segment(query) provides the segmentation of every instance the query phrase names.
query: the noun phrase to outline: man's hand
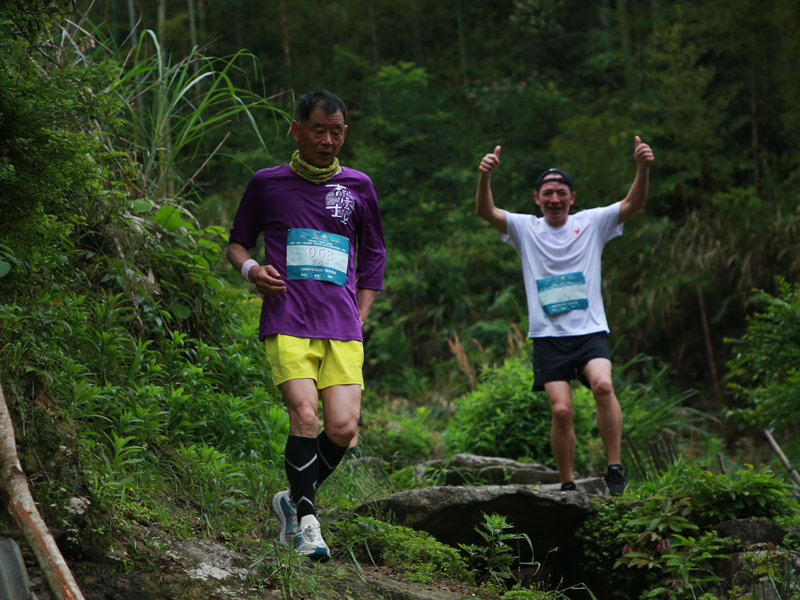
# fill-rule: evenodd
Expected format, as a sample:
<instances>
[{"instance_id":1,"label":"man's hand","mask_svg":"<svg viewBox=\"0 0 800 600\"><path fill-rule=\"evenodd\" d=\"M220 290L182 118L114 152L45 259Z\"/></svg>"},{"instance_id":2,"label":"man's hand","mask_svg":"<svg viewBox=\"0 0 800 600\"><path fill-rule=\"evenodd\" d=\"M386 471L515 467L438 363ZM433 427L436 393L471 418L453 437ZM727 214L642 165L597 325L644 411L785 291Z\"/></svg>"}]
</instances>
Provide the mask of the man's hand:
<instances>
[{"instance_id":1,"label":"man's hand","mask_svg":"<svg viewBox=\"0 0 800 600\"><path fill-rule=\"evenodd\" d=\"M624 223L628 218L642 210L645 205L648 193L649 181L649 167L654 161L654 156L650 146L641 142L640 136L635 136L635 147L634 156L637 166L637 172L633 183L627 195L622 201L620 205L619 224Z\"/></svg>"},{"instance_id":2,"label":"man's hand","mask_svg":"<svg viewBox=\"0 0 800 600\"><path fill-rule=\"evenodd\" d=\"M638 168L647 169L654 161L654 155L649 145L642 143L642 142L639 136L635 136L635 148L634 157Z\"/></svg>"},{"instance_id":3,"label":"man's hand","mask_svg":"<svg viewBox=\"0 0 800 600\"><path fill-rule=\"evenodd\" d=\"M363 328L368 316L372 304L378 292L374 290L363 288L357 288L357 309L360 323Z\"/></svg>"},{"instance_id":4,"label":"man's hand","mask_svg":"<svg viewBox=\"0 0 800 600\"><path fill-rule=\"evenodd\" d=\"M251 268L248 274L248 280L255 285L259 293L264 296L271 297L286 293L287 289L285 282L281 280L279 272L271 265L265 265Z\"/></svg>"},{"instance_id":5,"label":"man's hand","mask_svg":"<svg viewBox=\"0 0 800 600\"><path fill-rule=\"evenodd\" d=\"M493 153L486 154L481 161L479 168L480 174L489 175L499 166L500 162L499 156L501 151L501 146L497 145Z\"/></svg>"}]
</instances>

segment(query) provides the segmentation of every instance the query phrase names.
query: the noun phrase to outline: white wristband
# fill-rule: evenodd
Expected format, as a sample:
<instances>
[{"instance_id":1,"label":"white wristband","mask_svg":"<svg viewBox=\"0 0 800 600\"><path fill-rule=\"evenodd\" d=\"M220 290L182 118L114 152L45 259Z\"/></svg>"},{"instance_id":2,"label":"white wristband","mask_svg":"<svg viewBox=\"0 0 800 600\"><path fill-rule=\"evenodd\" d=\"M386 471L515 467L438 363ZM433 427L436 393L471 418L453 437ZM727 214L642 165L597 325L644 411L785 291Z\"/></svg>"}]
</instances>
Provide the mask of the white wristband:
<instances>
[{"instance_id":1,"label":"white wristband","mask_svg":"<svg viewBox=\"0 0 800 600\"><path fill-rule=\"evenodd\" d=\"M248 277L249 272L252 267L258 267L259 265L257 261L253 259L247 259L242 266L240 273L245 280L249 282L250 281Z\"/></svg>"}]
</instances>

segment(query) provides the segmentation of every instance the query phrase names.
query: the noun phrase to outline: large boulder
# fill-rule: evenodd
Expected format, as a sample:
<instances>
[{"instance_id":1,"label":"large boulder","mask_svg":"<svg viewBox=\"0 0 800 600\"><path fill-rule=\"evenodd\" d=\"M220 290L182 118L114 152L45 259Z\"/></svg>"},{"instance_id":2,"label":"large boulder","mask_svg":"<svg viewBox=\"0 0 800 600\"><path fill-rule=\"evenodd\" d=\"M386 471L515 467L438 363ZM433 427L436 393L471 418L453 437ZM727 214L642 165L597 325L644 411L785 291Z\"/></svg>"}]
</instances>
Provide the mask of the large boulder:
<instances>
[{"instance_id":1,"label":"large boulder","mask_svg":"<svg viewBox=\"0 0 800 600\"><path fill-rule=\"evenodd\" d=\"M441 459L426 461L416 464L413 468L418 479L425 480L432 476L444 485L452 486L475 485L507 485L520 484L535 485L540 491L560 491L560 478L557 471L539 463L524 463L501 457L490 457L464 453L459 453L448 459ZM606 495L608 491L602 478L589 478L583 479L576 473L576 481L581 492L599 495Z\"/></svg>"},{"instance_id":2,"label":"large boulder","mask_svg":"<svg viewBox=\"0 0 800 600\"><path fill-rule=\"evenodd\" d=\"M531 547L524 541L520 543L521 559L524 563L531 560L544 561L554 569L554 576L568 582L575 573L574 565L581 553L581 546L574 534L590 513L589 496L578 492L548 492L537 490L525 485L442 486L399 492L387 498L366 503L357 509L357 513L371 515L383 519L393 518L397 523L428 532L439 541L455 547L462 543L485 545L485 541L475 529L485 522L484 514L502 514L514 528L513 532L527 535Z\"/></svg>"},{"instance_id":3,"label":"large boulder","mask_svg":"<svg viewBox=\"0 0 800 600\"><path fill-rule=\"evenodd\" d=\"M745 552L730 554L724 559L718 559L714 564L714 572L721 580L722 594L727 596L734 586L745 592L751 593L753 598L759 598L767 600L778 600L789 597L788 590L797 590L800 585L800 553L790 550L778 550L760 545L755 545Z\"/></svg>"},{"instance_id":4,"label":"large boulder","mask_svg":"<svg viewBox=\"0 0 800 600\"><path fill-rule=\"evenodd\" d=\"M739 541L745 546L770 543L774 545L781 545L787 532L779 526L767 520L747 519L737 519L722 522L716 528L719 535L723 537L730 537Z\"/></svg>"},{"instance_id":5,"label":"large boulder","mask_svg":"<svg viewBox=\"0 0 800 600\"><path fill-rule=\"evenodd\" d=\"M554 484L559 482L558 472L543 465L535 463L522 463L507 458L489 457L463 453L459 453L448 459L426 461L413 466L417 476L421 478L436 472L441 472L444 476L444 484L451 485L490 484L498 485L515 484Z\"/></svg>"}]
</instances>

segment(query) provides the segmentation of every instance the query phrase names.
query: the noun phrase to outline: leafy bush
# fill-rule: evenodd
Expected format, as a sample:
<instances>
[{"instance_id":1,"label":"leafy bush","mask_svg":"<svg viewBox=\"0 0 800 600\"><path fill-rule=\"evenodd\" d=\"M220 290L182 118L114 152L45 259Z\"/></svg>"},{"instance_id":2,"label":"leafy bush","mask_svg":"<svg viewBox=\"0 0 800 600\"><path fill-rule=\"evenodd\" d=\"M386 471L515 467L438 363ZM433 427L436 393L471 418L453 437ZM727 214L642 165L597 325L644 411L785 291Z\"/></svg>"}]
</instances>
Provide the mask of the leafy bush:
<instances>
[{"instance_id":1,"label":"leafy bush","mask_svg":"<svg viewBox=\"0 0 800 600\"><path fill-rule=\"evenodd\" d=\"M625 504L619 499L602 500L594 503L594 511L579 532L587 559L587 585L602 594L606 584L609 591L626 590L634 596L644 592L646 597L694 598L719 581L711 567L711 561L733 546L716 535L715 527L720 521L743 518L792 519L797 512L786 485L766 468L756 471L752 466L739 470L732 476L711 473L693 463L687 464L683 462L670 468L656 480L631 485L630 496L643 498L643 503ZM621 566L628 566L629 570L621 571Z\"/></svg>"},{"instance_id":2,"label":"leafy bush","mask_svg":"<svg viewBox=\"0 0 800 600\"><path fill-rule=\"evenodd\" d=\"M681 462L671 468L656 481L645 483L632 493L641 497L658 497L671 496L674 500L687 497L693 521L702 527L715 525L724 520L748 518L772 518L786 514L789 509L790 488L767 467L762 467L757 472L751 464L732 475L715 474L694 464Z\"/></svg>"},{"instance_id":3,"label":"leafy bush","mask_svg":"<svg viewBox=\"0 0 800 600\"><path fill-rule=\"evenodd\" d=\"M481 573L479 581L491 590L505 590L517 580L511 568L515 562L520 560L519 546L515 549L513 543L519 544L524 538L530 546L530 541L525 534L512 533L513 525L508 523L505 516L494 514L488 515L484 513L484 522L475 527L475 531L482 537L485 543L481 545L475 544L458 544L467 555L472 572Z\"/></svg>"},{"instance_id":4,"label":"leafy bush","mask_svg":"<svg viewBox=\"0 0 800 600\"><path fill-rule=\"evenodd\" d=\"M430 583L434 577L445 576L471 584L472 575L468 570L464 561L456 549L440 543L427 533L392 524L372 518L355 515L344 521L338 522L330 537L333 543L344 550L349 548L357 558L361 561L400 567L408 570L407 578Z\"/></svg>"},{"instance_id":5,"label":"leafy bush","mask_svg":"<svg viewBox=\"0 0 800 600\"><path fill-rule=\"evenodd\" d=\"M576 534L582 541L585 559L582 563L584 583L601 597L608 597L617 592L623 597L637 597L641 591L656 583L657 577L655 573L644 571L627 572L620 569L614 569L615 564L621 553L622 545L618 540L619 536L632 533L637 530L629 523L635 513L636 507L627 500L617 497L596 499L592 503L592 512Z\"/></svg>"},{"instance_id":6,"label":"leafy bush","mask_svg":"<svg viewBox=\"0 0 800 600\"><path fill-rule=\"evenodd\" d=\"M432 433L433 423L430 409L423 407L417 407L409 411L397 410L369 413L363 430L364 444L368 452L377 456L388 462L392 462L398 458L408 458L420 460L429 459L436 441ZM405 417L404 412L409 413Z\"/></svg>"},{"instance_id":7,"label":"leafy bush","mask_svg":"<svg viewBox=\"0 0 800 600\"><path fill-rule=\"evenodd\" d=\"M468 452L481 455L505 457L515 459L525 458L551 466L555 465L550 449L550 433L551 413L546 394L531 392L533 374L529 363L520 357L506 359L501 366L486 369L477 388L463 399L455 415L444 432L442 438L448 450L455 452ZM595 434L596 426L594 419L594 404L590 392L584 388L576 388L573 393L575 434L579 442L576 449L576 465L579 469L586 463L587 455L586 447L580 442Z\"/></svg>"},{"instance_id":8,"label":"leafy bush","mask_svg":"<svg viewBox=\"0 0 800 600\"><path fill-rule=\"evenodd\" d=\"M800 385L800 286L794 286L780 277L778 284L778 294L774 297L762 291L756 292L750 302L759 308L756 315L748 319L747 331L742 338L725 340L736 348L735 358L728 363L732 380L729 386L744 406L730 410L728 415L737 417L756 427L784 428L792 426L796 423L796 403Z\"/></svg>"}]
</instances>

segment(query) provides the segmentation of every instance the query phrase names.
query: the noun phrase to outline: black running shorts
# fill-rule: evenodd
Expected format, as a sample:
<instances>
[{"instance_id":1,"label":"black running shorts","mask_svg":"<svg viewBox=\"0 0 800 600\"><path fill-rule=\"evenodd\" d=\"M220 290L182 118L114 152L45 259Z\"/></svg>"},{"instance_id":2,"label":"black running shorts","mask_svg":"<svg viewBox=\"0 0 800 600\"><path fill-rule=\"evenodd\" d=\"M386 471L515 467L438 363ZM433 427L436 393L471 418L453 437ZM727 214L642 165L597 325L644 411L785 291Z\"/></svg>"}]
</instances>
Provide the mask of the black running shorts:
<instances>
[{"instance_id":1,"label":"black running shorts","mask_svg":"<svg viewBox=\"0 0 800 600\"><path fill-rule=\"evenodd\" d=\"M602 358L611 359L606 332L598 332L590 334L575 336L533 338L534 349L533 354L533 364L534 376L533 391L544 391L544 384L553 381L562 381L571 382L576 376L586 387L590 387L588 381L581 371L589 361L596 358Z\"/></svg>"}]
</instances>

